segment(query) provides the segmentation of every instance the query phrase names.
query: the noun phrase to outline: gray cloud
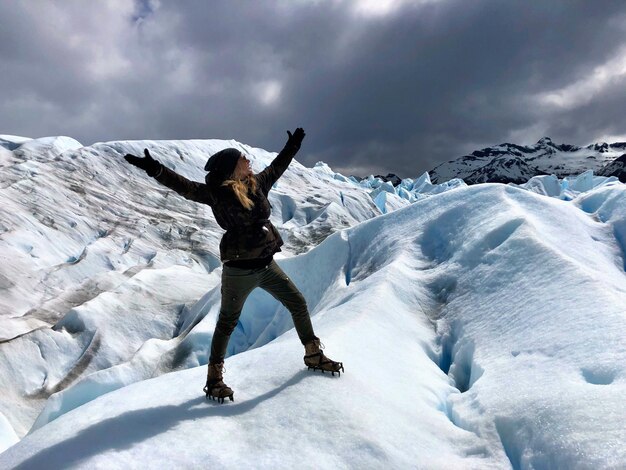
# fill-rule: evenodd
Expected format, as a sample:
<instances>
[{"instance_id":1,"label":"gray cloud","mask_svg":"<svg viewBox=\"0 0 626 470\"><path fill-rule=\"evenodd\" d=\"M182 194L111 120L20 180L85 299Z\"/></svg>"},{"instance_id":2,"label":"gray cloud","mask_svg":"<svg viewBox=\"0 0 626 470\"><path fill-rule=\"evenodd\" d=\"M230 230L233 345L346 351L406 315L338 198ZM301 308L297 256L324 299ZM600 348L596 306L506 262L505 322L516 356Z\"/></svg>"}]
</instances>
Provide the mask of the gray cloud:
<instances>
[{"instance_id":1,"label":"gray cloud","mask_svg":"<svg viewBox=\"0 0 626 470\"><path fill-rule=\"evenodd\" d=\"M4 67L0 79L0 132L31 136L69 135L86 144L102 140L145 139L232 138L272 151L282 148L288 127L303 126L308 134L298 159L308 167L321 159L340 172L360 174L395 172L401 176L413 176L476 148L509 140L527 144L547 134L557 141L585 144L608 135L626 135L623 89L626 79L626 53L624 37L626 6L622 1L560 1L542 2L483 0L467 1L400 2L385 15L365 15L355 12L355 2L267 1L103 2L11 2L0 3L0 59ZM604 81L598 67L612 76Z\"/></svg>"}]
</instances>

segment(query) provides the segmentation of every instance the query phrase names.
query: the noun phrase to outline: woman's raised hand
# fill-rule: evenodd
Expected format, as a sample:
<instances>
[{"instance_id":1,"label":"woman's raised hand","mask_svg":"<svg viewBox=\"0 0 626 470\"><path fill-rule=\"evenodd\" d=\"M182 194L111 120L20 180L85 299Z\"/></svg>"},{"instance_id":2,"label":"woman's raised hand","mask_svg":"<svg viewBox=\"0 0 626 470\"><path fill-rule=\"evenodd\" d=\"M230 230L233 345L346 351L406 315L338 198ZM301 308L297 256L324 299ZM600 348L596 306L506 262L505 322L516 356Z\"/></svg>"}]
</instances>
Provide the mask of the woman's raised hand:
<instances>
[{"instance_id":1,"label":"woman's raised hand","mask_svg":"<svg viewBox=\"0 0 626 470\"><path fill-rule=\"evenodd\" d=\"M130 154L125 154L124 159L133 165L138 167L144 170L150 176L156 175L161 167L161 165L158 161L151 157L149 151L146 147L144 150L145 157L138 157L134 155Z\"/></svg>"},{"instance_id":2,"label":"woman's raised hand","mask_svg":"<svg viewBox=\"0 0 626 470\"><path fill-rule=\"evenodd\" d=\"M302 141L306 134L302 128L298 128L294 131L293 135L289 130L287 132L289 137L288 142L288 144L292 144L298 146L296 147L300 147Z\"/></svg>"}]
</instances>

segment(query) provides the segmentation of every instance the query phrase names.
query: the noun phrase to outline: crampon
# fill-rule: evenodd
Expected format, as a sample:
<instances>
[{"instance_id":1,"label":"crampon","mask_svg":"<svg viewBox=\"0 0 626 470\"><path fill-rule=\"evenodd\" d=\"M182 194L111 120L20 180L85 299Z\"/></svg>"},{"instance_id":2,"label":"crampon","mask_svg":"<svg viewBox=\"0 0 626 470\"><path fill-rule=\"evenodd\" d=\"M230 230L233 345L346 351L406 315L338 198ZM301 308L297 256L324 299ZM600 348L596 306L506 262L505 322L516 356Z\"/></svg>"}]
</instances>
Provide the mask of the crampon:
<instances>
[{"instance_id":1,"label":"crampon","mask_svg":"<svg viewBox=\"0 0 626 470\"><path fill-rule=\"evenodd\" d=\"M322 350L323 346L318 338L304 345L305 347L305 351L304 362L308 369L316 371L320 369L323 373L329 370L333 376L337 373L338 377L344 371L343 362L334 361L325 356Z\"/></svg>"},{"instance_id":2,"label":"crampon","mask_svg":"<svg viewBox=\"0 0 626 470\"><path fill-rule=\"evenodd\" d=\"M316 354L308 356L305 356L305 365L307 365L309 370L313 370L315 371L320 370L324 373L326 371L330 371L333 376L337 373L338 377L344 370L342 362L333 361L329 359L320 352Z\"/></svg>"},{"instance_id":3,"label":"crampon","mask_svg":"<svg viewBox=\"0 0 626 470\"><path fill-rule=\"evenodd\" d=\"M231 402L234 401L234 392L226 385L222 381L214 384L207 384L203 389L206 395L206 400L210 399L216 401L220 403L224 403L225 398L229 398Z\"/></svg>"},{"instance_id":4,"label":"crampon","mask_svg":"<svg viewBox=\"0 0 626 470\"><path fill-rule=\"evenodd\" d=\"M209 364L208 367L207 381L205 386L203 389L206 395L206 399L216 400L220 403L224 403L225 398L229 398L231 402L234 401L233 394L234 396L233 390L224 383L222 374L224 369L222 362L217 364Z\"/></svg>"}]
</instances>

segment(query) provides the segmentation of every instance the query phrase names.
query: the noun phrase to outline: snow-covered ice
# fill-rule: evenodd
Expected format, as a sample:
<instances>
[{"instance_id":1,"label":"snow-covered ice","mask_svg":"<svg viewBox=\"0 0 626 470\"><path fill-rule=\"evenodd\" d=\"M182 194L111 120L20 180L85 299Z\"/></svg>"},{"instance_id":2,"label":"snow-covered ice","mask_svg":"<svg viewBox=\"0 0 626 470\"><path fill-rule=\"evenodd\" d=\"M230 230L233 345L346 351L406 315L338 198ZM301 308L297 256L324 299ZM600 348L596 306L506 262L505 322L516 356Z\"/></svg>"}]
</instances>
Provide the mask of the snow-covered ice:
<instances>
[{"instance_id":1,"label":"snow-covered ice","mask_svg":"<svg viewBox=\"0 0 626 470\"><path fill-rule=\"evenodd\" d=\"M9 448L0 455L1 468L253 467L258 468L620 468L626 460L626 408L623 403L626 384L626 184L585 173L574 180L538 176L524 185L432 185L427 174L370 197L384 182L342 180L325 165L307 169L295 162L272 192L273 217L282 232L297 234L278 262L304 294L328 356L344 362L346 372L337 378L304 370L301 349L288 312L261 289L251 293L229 346L225 380L235 391L235 403L206 402L201 391L206 373L206 354L220 306L219 267L214 251L201 262L198 250L214 250L220 234L208 212L164 190L119 163L122 154L156 146L169 166L195 180L202 180L201 162L215 149L238 144L224 141L154 142L105 143L61 152L59 163L81 158L87 194L75 196L76 206L57 202L54 228L22 209L17 195L38 191L39 198L63 195L62 170L46 171L36 165L8 186L12 213L2 213L1 255L22 252L20 269L12 260L3 267L22 277L5 291L24 289L3 304L16 310L54 305L46 315L30 315L41 324L18 323L22 336L0 343L0 377L6 392L0 402L0 444ZM145 225L141 238L126 221L118 243L105 244L116 232L93 238L86 255L69 264L66 257L107 221L131 219L138 210L157 223ZM90 191L97 189L102 205L118 211L105 219L95 214ZM317 239L306 225L318 223L320 210L326 210L326 235ZM255 172L270 162L272 154L250 148ZM57 221L82 208L73 233ZM110 188L98 179L98 172L107 172ZM77 300L71 294L81 290L93 293ZM132 235L133 242L124 253L123 241ZM180 234L195 226L194 238ZM41 290L40 270L49 280ZM172 226L169 239L161 234Z\"/></svg>"},{"instance_id":2,"label":"snow-covered ice","mask_svg":"<svg viewBox=\"0 0 626 470\"><path fill-rule=\"evenodd\" d=\"M0 379L6 399L0 401L0 410L20 437L30 429L50 396L71 386L114 375L106 380L110 389L176 368L176 359L165 359L156 368L154 355L170 354L181 339L180 317L183 312L220 281L218 246L223 231L218 227L209 208L186 200L122 160L125 153L141 155L145 146L165 164L189 178L203 182L207 157L224 147L236 146L250 155L255 172L265 167L275 155L231 140L112 142L84 146L67 136L36 139L2 135L0 149L5 151L0 162L2 168L0 220L0 359ZM330 234L381 213L364 189L306 168L294 161L271 193L272 220L286 240L281 256L306 252ZM133 370L121 379L117 374L126 369ZM397 197L396 208L409 203ZM18 361L22 364L17 371L11 365Z\"/></svg>"}]
</instances>

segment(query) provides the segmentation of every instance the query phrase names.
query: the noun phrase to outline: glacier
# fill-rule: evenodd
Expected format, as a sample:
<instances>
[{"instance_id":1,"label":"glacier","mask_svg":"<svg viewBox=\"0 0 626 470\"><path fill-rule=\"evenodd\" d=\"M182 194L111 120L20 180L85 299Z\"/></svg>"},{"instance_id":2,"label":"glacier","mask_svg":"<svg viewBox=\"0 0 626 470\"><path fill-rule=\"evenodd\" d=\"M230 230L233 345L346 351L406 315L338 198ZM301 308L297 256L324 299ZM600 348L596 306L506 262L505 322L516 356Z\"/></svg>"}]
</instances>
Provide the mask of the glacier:
<instances>
[{"instance_id":1,"label":"glacier","mask_svg":"<svg viewBox=\"0 0 626 470\"><path fill-rule=\"evenodd\" d=\"M347 371L339 378L304 370L301 349L288 312L263 290L252 293L229 345L225 379L235 391L235 402L220 406L206 402L201 392L206 372L206 352L219 309L219 266L214 253L218 232L209 211L181 199L121 163L121 155L148 147L170 167L199 181L204 157L217 149L238 144L233 141L119 142L83 147L50 139L33 147L39 157L20 162L19 146L3 153L1 163L10 175L3 183L2 276L18 279L6 285L0 320L10 333L0 344L4 397L0 403L0 460L2 468L132 468L148 465L158 468L209 466L271 468L305 467L480 468L617 468L626 460L623 395L626 388L626 270L626 186L613 179L584 174L575 181L541 176L524 184L432 185L427 175L369 194L384 185L372 177L364 182L338 178L326 164L307 169L295 161L270 194L277 225L289 240L278 262L307 298L315 329L331 356L343 361ZM270 162L273 154L247 147L256 172ZM83 186L87 194L72 193L77 204L61 197L74 184ZM129 221L135 216L146 222L139 229ZM40 290L37 273L50 281ZM32 208L45 209L36 217Z\"/></svg>"},{"instance_id":2,"label":"glacier","mask_svg":"<svg viewBox=\"0 0 626 470\"><path fill-rule=\"evenodd\" d=\"M2 169L0 220L0 256L4 262L0 271L0 358L0 380L8 399L0 402L0 412L11 424L12 432L20 436L59 413L49 411L59 399L60 391L82 399L63 399L78 406L106 389L110 391L139 379L158 375L180 367L190 331L185 324L188 309L205 293L219 283L221 271L217 248L221 232L208 208L188 201L127 165L121 157L127 152L140 154L146 146L165 164L191 179L203 181L206 158L220 149L234 146L249 154L255 172L265 167L276 154L230 140L104 142L85 147L70 137L31 138L3 135L0 139L0 165ZM322 162L309 170L295 161L271 192L272 220L287 243L277 257L305 253L334 232L410 203L401 197L391 196L380 209L367 193L371 188L342 179ZM16 376L11 364L18 361L23 364L21 373ZM103 388L90 386L93 381L108 384ZM134 328L134 324L149 323L150 328ZM87 387L91 393L77 392Z\"/></svg>"}]
</instances>

